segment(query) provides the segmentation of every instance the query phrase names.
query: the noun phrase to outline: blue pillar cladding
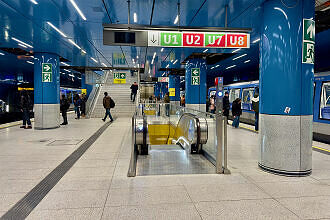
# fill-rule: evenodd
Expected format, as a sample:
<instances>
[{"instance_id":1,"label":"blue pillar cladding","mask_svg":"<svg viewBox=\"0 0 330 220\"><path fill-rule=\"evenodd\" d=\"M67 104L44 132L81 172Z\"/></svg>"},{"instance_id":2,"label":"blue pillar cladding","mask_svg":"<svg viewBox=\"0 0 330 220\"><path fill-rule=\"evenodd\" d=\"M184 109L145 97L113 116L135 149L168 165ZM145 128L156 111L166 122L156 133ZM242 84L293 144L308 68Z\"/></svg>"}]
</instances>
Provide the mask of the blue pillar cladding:
<instances>
[{"instance_id":1,"label":"blue pillar cladding","mask_svg":"<svg viewBox=\"0 0 330 220\"><path fill-rule=\"evenodd\" d=\"M207 71L206 60L204 59L192 59L187 61L185 69L185 93L186 107L191 108L202 111L206 111L206 104L207 84L206 86ZM192 81L192 71L196 69L199 69L199 85L195 85L196 83Z\"/></svg>"},{"instance_id":2,"label":"blue pillar cladding","mask_svg":"<svg viewBox=\"0 0 330 220\"><path fill-rule=\"evenodd\" d=\"M46 129L55 128L59 127L60 123L60 105L59 107L60 99L60 67L59 56L55 54L47 53L34 53L34 93L35 125L35 129Z\"/></svg>"},{"instance_id":3,"label":"blue pillar cladding","mask_svg":"<svg viewBox=\"0 0 330 220\"><path fill-rule=\"evenodd\" d=\"M180 101L180 76L178 75L169 75L169 85L170 99L172 101ZM171 94L171 90L175 89L174 94Z\"/></svg>"},{"instance_id":4,"label":"blue pillar cladding","mask_svg":"<svg viewBox=\"0 0 330 220\"><path fill-rule=\"evenodd\" d=\"M277 0L267 0L263 6L263 26L261 30L260 62L260 151L259 166L268 171L288 175L307 175L311 173L312 164L311 160L312 148L313 79L314 64L304 64L302 60L303 52L303 19L310 19L314 17L315 2L312 0L300 0L302 1L290 0L283 1Z\"/></svg>"}]
</instances>

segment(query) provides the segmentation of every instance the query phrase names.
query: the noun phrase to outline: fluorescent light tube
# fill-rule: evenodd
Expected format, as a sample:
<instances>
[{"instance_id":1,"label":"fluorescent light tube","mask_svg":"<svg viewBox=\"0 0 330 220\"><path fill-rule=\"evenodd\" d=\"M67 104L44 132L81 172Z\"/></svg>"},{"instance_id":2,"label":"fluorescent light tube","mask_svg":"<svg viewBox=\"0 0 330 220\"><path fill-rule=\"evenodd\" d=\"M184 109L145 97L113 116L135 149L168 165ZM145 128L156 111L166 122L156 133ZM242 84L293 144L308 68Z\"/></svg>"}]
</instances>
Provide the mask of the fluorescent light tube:
<instances>
[{"instance_id":1,"label":"fluorescent light tube","mask_svg":"<svg viewBox=\"0 0 330 220\"><path fill-rule=\"evenodd\" d=\"M88 20L86 18L80 9L77 5L74 0L70 0L71 3L77 11L83 20Z\"/></svg>"},{"instance_id":2,"label":"fluorescent light tube","mask_svg":"<svg viewBox=\"0 0 330 220\"><path fill-rule=\"evenodd\" d=\"M257 39L252 42L252 43L256 43L260 41L260 38Z\"/></svg>"},{"instance_id":3,"label":"fluorescent light tube","mask_svg":"<svg viewBox=\"0 0 330 220\"><path fill-rule=\"evenodd\" d=\"M137 20L137 14L135 13L133 15L134 21L136 24Z\"/></svg>"},{"instance_id":4,"label":"fluorescent light tube","mask_svg":"<svg viewBox=\"0 0 330 220\"><path fill-rule=\"evenodd\" d=\"M164 50L164 48L161 48L161 52L165 51Z\"/></svg>"},{"instance_id":5,"label":"fluorescent light tube","mask_svg":"<svg viewBox=\"0 0 330 220\"><path fill-rule=\"evenodd\" d=\"M243 63L247 63L251 61L250 60L247 60Z\"/></svg>"},{"instance_id":6,"label":"fluorescent light tube","mask_svg":"<svg viewBox=\"0 0 330 220\"><path fill-rule=\"evenodd\" d=\"M76 44L72 39L68 39L69 42L79 49L81 49L81 47Z\"/></svg>"},{"instance_id":7,"label":"fluorescent light tube","mask_svg":"<svg viewBox=\"0 0 330 220\"><path fill-rule=\"evenodd\" d=\"M34 63L30 61L25 61L30 64L34 64Z\"/></svg>"},{"instance_id":8,"label":"fluorescent light tube","mask_svg":"<svg viewBox=\"0 0 330 220\"><path fill-rule=\"evenodd\" d=\"M64 37L67 37L65 34L56 27L50 22L48 22L46 23L50 26Z\"/></svg>"},{"instance_id":9,"label":"fluorescent light tube","mask_svg":"<svg viewBox=\"0 0 330 220\"><path fill-rule=\"evenodd\" d=\"M28 47L20 43L18 43L18 45L24 48L26 48Z\"/></svg>"},{"instance_id":10,"label":"fluorescent light tube","mask_svg":"<svg viewBox=\"0 0 330 220\"><path fill-rule=\"evenodd\" d=\"M101 63L101 65L104 65L102 66L107 67L105 63Z\"/></svg>"},{"instance_id":11,"label":"fluorescent light tube","mask_svg":"<svg viewBox=\"0 0 330 220\"><path fill-rule=\"evenodd\" d=\"M35 0L30 0L33 4L37 5L39 3Z\"/></svg>"},{"instance_id":12,"label":"fluorescent light tube","mask_svg":"<svg viewBox=\"0 0 330 220\"><path fill-rule=\"evenodd\" d=\"M204 53L208 51L208 49L206 49L202 52Z\"/></svg>"},{"instance_id":13,"label":"fluorescent light tube","mask_svg":"<svg viewBox=\"0 0 330 220\"><path fill-rule=\"evenodd\" d=\"M241 55L235 58L232 59L235 60L236 60L243 57L247 55L248 54L244 54L242 55Z\"/></svg>"},{"instance_id":14,"label":"fluorescent light tube","mask_svg":"<svg viewBox=\"0 0 330 220\"><path fill-rule=\"evenodd\" d=\"M234 53L235 53L241 50L241 48L237 49L231 52Z\"/></svg>"},{"instance_id":15,"label":"fluorescent light tube","mask_svg":"<svg viewBox=\"0 0 330 220\"><path fill-rule=\"evenodd\" d=\"M26 45L24 46L32 48L34 47L30 45L14 37L12 37L12 39L21 44Z\"/></svg>"},{"instance_id":16,"label":"fluorescent light tube","mask_svg":"<svg viewBox=\"0 0 330 220\"><path fill-rule=\"evenodd\" d=\"M70 65L63 62L60 62L61 64L66 66L70 66Z\"/></svg>"},{"instance_id":17,"label":"fluorescent light tube","mask_svg":"<svg viewBox=\"0 0 330 220\"><path fill-rule=\"evenodd\" d=\"M0 52L0 55L5 55L5 54Z\"/></svg>"},{"instance_id":18,"label":"fluorescent light tube","mask_svg":"<svg viewBox=\"0 0 330 220\"><path fill-rule=\"evenodd\" d=\"M91 60L92 60L96 63L98 63L98 61L92 57L91 56Z\"/></svg>"},{"instance_id":19,"label":"fluorescent light tube","mask_svg":"<svg viewBox=\"0 0 330 220\"><path fill-rule=\"evenodd\" d=\"M174 21L174 24L177 24L179 18L178 15L177 15Z\"/></svg>"},{"instance_id":20,"label":"fluorescent light tube","mask_svg":"<svg viewBox=\"0 0 330 220\"><path fill-rule=\"evenodd\" d=\"M236 65L233 65L228 67L225 69L229 69L235 67L236 67Z\"/></svg>"},{"instance_id":21,"label":"fluorescent light tube","mask_svg":"<svg viewBox=\"0 0 330 220\"><path fill-rule=\"evenodd\" d=\"M173 64L176 64L178 60L175 60Z\"/></svg>"}]
</instances>

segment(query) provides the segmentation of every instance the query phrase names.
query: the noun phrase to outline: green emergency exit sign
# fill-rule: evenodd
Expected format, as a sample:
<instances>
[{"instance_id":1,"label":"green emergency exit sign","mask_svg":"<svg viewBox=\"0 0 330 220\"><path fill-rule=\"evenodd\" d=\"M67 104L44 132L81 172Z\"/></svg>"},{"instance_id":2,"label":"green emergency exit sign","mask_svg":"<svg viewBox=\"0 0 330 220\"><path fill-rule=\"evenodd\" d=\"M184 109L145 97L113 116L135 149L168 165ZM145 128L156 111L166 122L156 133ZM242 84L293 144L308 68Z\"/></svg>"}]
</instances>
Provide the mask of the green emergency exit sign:
<instances>
[{"instance_id":1,"label":"green emergency exit sign","mask_svg":"<svg viewBox=\"0 0 330 220\"><path fill-rule=\"evenodd\" d=\"M52 64L50 63L42 63L42 82L52 82Z\"/></svg>"},{"instance_id":2,"label":"green emergency exit sign","mask_svg":"<svg viewBox=\"0 0 330 220\"><path fill-rule=\"evenodd\" d=\"M200 68L192 68L191 71L191 85L200 85Z\"/></svg>"},{"instance_id":3,"label":"green emergency exit sign","mask_svg":"<svg viewBox=\"0 0 330 220\"><path fill-rule=\"evenodd\" d=\"M312 19L303 19L303 42L302 49L303 47L302 56L302 63L309 64L314 64L314 60L315 42L315 21Z\"/></svg>"}]
</instances>

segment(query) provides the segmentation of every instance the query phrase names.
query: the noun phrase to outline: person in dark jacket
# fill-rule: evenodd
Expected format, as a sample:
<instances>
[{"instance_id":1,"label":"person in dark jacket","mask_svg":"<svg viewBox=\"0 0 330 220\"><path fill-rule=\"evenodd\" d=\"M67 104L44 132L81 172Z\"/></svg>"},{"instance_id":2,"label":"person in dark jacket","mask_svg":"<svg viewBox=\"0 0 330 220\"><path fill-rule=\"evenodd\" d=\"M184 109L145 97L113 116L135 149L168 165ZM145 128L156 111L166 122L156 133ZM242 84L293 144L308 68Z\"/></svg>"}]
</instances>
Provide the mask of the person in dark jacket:
<instances>
[{"instance_id":1,"label":"person in dark jacket","mask_svg":"<svg viewBox=\"0 0 330 220\"><path fill-rule=\"evenodd\" d=\"M101 120L105 121L108 115L109 117L111 122L113 122L113 120L112 116L110 112L111 104L111 97L107 95L109 94L106 92L104 92L103 105L106 110L105 117Z\"/></svg>"},{"instance_id":2,"label":"person in dark jacket","mask_svg":"<svg viewBox=\"0 0 330 220\"><path fill-rule=\"evenodd\" d=\"M232 114L234 119L233 120L232 126L236 128L240 127L239 126L240 115L242 114L241 104L241 100L242 99L238 98L232 103Z\"/></svg>"},{"instance_id":3,"label":"person in dark jacket","mask_svg":"<svg viewBox=\"0 0 330 220\"><path fill-rule=\"evenodd\" d=\"M62 115L63 119L63 123L60 125L66 125L68 124L67 117L67 110L69 109L70 105L64 94L62 94L62 97L60 101L60 108Z\"/></svg>"},{"instance_id":4,"label":"person in dark jacket","mask_svg":"<svg viewBox=\"0 0 330 220\"><path fill-rule=\"evenodd\" d=\"M259 115L259 94L257 93L256 92L253 99L252 97L252 111L256 112L255 113L255 130L258 131L258 127Z\"/></svg>"},{"instance_id":5,"label":"person in dark jacket","mask_svg":"<svg viewBox=\"0 0 330 220\"><path fill-rule=\"evenodd\" d=\"M32 127L30 119L30 112L32 109L32 104L31 99L26 90L23 90L21 95L20 104L21 111L23 114L23 125L19 127L21 128L28 129L32 129ZM26 128L26 124L28 125Z\"/></svg>"},{"instance_id":6,"label":"person in dark jacket","mask_svg":"<svg viewBox=\"0 0 330 220\"><path fill-rule=\"evenodd\" d=\"M168 116L169 118L170 114L170 100L169 93L167 92L164 97L165 108L166 112L166 116Z\"/></svg>"},{"instance_id":7,"label":"person in dark jacket","mask_svg":"<svg viewBox=\"0 0 330 220\"><path fill-rule=\"evenodd\" d=\"M79 95L77 93L74 100L74 105L77 111L76 114L77 112L77 117L74 119L80 119L80 113L81 103L81 99Z\"/></svg>"},{"instance_id":8,"label":"person in dark jacket","mask_svg":"<svg viewBox=\"0 0 330 220\"><path fill-rule=\"evenodd\" d=\"M81 97L81 116L84 117L85 117L86 113L86 106L87 98L85 94L82 94Z\"/></svg>"},{"instance_id":9,"label":"person in dark jacket","mask_svg":"<svg viewBox=\"0 0 330 220\"><path fill-rule=\"evenodd\" d=\"M131 90L131 101L133 101L134 103L138 89L138 85L137 82L134 82L134 84L132 84L130 88Z\"/></svg>"},{"instance_id":10,"label":"person in dark jacket","mask_svg":"<svg viewBox=\"0 0 330 220\"><path fill-rule=\"evenodd\" d=\"M229 98L229 93L227 92L225 92L225 96L223 98L223 115L227 117L228 119L230 107Z\"/></svg>"}]
</instances>

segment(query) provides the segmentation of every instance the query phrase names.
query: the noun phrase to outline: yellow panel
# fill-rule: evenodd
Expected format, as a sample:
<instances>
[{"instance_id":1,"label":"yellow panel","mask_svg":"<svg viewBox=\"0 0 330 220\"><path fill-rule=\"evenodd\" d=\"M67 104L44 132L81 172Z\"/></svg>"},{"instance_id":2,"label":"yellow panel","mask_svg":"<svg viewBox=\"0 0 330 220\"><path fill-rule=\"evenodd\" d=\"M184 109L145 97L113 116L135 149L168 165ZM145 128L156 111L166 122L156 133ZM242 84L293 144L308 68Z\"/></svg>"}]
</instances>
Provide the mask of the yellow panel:
<instances>
[{"instance_id":1,"label":"yellow panel","mask_svg":"<svg viewBox=\"0 0 330 220\"><path fill-rule=\"evenodd\" d=\"M145 115L156 115L156 111L154 110L144 110Z\"/></svg>"},{"instance_id":2,"label":"yellow panel","mask_svg":"<svg viewBox=\"0 0 330 220\"><path fill-rule=\"evenodd\" d=\"M175 88L169 88L169 96L175 96Z\"/></svg>"}]
</instances>

